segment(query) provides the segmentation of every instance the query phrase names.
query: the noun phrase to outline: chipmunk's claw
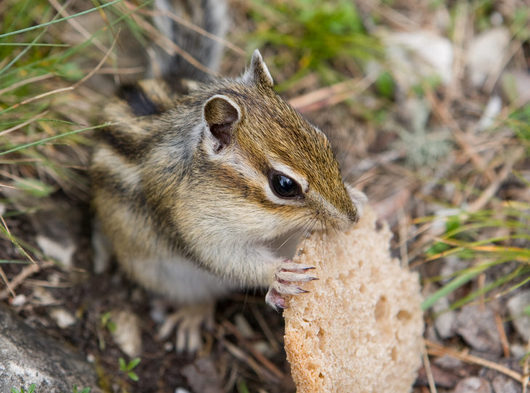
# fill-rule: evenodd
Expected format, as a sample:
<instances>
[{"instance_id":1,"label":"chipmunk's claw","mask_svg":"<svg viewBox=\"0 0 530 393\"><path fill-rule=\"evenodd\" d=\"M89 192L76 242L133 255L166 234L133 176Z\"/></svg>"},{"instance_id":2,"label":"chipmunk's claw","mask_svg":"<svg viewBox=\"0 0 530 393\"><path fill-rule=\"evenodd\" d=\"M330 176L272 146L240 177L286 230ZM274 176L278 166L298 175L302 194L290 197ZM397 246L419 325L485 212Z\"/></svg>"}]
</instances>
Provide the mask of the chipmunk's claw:
<instances>
[{"instance_id":1,"label":"chipmunk's claw","mask_svg":"<svg viewBox=\"0 0 530 393\"><path fill-rule=\"evenodd\" d=\"M285 260L278 268L274 275L273 281L269 288L265 298L266 303L273 307L275 309L283 309L287 307L286 301L284 297L286 295L295 295L309 292L296 284L298 283L311 281L319 279L306 273L309 270L315 269L315 267L295 263L290 260Z\"/></svg>"},{"instance_id":2,"label":"chipmunk's claw","mask_svg":"<svg viewBox=\"0 0 530 393\"><path fill-rule=\"evenodd\" d=\"M162 340L167 339L174 329L176 332L175 349L178 354L195 354L202 346L201 331L203 327L210 329L213 325L214 304L200 304L182 307L174 313L168 316L160 328L156 338Z\"/></svg>"},{"instance_id":3,"label":"chipmunk's claw","mask_svg":"<svg viewBox=\"0 0 530 393\"><path fill-rule=\"evenodd\" d=\"M285 299L274 289L270 288L266 295L265 299L266 303L276 310L283 309L287 308Z\"/></svg>"}]
</instances>

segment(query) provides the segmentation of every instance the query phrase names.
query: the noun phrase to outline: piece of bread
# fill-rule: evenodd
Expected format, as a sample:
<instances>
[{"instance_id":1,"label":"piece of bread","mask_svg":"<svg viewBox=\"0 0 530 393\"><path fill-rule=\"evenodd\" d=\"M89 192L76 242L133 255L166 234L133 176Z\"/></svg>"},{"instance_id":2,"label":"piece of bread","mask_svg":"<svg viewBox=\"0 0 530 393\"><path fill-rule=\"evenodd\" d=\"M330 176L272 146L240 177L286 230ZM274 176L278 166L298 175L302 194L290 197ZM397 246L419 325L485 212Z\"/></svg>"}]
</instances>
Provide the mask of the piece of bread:
<instances>
[{"instance_id":1,"label":"piece of bread","mask_svg":"<svg viewBox=\"0 0 530 393\"><path fill-rule=\"evenodd\" d=\"M391 258L389 251L390 232L386 224L376 226L376 216L372 209L367 208L360 222L347 232L330 234L316 233L302 242L294 261L306 265L317 266L314 275L320 279L301 286L311 292L294 296L288 299L288 308L284 310L285 324L285 348L298 393L401 393L410 392L421 358L423 318L420 306L421 298L418 276L401 267L399 260Z\"/></svg>"}]
</instances>

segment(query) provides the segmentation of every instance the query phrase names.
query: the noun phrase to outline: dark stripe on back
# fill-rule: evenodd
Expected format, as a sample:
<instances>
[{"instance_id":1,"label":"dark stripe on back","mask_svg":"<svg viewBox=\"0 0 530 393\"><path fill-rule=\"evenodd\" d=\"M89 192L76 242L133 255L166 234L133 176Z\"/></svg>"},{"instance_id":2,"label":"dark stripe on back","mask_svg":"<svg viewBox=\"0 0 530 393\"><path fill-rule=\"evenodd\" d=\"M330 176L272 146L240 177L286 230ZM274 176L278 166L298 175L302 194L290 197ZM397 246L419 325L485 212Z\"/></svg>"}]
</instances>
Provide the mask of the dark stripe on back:
<instances>
[{"instance_id":1,"label":"dark stripe on back","mask_svg":"<svg viewBox=\"0 0 530 393\"><path fill-rule=\"evenodd\" d=\"M139 86L131 85L123 85L118 92L118 96L128 103L133 113L137 116L145 116L159 114L162 112L157 106L145 93Z\"/></svg>"},{"instance_id":2,"label":"dark stripe on back","mask_svg":"<svg viewBox=\"0 0 530 393\"><path fill-rule=\"evenodd\" d=\"M169 248L188 258L196 261L200 264L199 260L193 252L188 248L178 229L165 212L155 208L148 204L141 185L137 187L131 187L123 182L115 175L110 175L107 171L93 168L91 171L91 180L94 188L98 188L106 191L110 193L122 203L128 206L132 209L132 213L138 215L148 215L153 222L148 230L152 230L158 238L164 241Z\"/></svg>"},{"instance_id":3,"label":"dark stripe on back","mask_svg":"<svg viewBox=\"0 0 530 393\"><path fill-rule=\"evenodd\" d=\"M114 151L128 160L134 162L141 158L145 154L148 143L148 140L138 141L134 141L133 138L122 131L110 128L101 131L97 135L99 139L110 147Z\"/></svg>"}]
</instances>

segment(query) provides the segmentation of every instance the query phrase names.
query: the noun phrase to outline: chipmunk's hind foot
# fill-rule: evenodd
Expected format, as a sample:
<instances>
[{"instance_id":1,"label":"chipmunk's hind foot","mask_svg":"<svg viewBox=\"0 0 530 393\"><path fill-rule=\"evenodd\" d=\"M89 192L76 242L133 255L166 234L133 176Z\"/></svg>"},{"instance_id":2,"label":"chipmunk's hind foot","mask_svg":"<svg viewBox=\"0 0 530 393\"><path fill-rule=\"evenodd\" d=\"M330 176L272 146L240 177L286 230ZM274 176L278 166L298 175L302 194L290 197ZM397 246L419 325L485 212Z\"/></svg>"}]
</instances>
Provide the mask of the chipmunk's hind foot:
<instances>
[{"instance_id":1,"label":"chipmunk's hind foot","mask_svg":"<svg viewBox=\"0 0 530 393\"><path fill-rule=\"evenodd\" d=\"M201 336L203 329L212 330L214 318L214 303L207 303L203 304L198 304L180 307L176 312L167 316L160 328L157 335L157 339L162 340L167 339L174 330L176 331L175 349L178 354L194 354L202 348L203 344Z\"/></svg>"}]
</instances>

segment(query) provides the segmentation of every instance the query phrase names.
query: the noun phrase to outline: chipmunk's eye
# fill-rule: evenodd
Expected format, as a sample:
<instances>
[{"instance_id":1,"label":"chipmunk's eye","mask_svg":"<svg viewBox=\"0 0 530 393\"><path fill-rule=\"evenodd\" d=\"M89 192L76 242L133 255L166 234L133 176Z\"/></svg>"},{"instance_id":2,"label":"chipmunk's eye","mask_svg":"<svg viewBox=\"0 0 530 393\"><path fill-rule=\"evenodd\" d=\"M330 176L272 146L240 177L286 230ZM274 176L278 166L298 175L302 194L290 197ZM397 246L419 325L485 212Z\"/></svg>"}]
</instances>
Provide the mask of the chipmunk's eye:
<instances>
[{"instance_id":1,"label":"chipmunk's eye","mask_svg":"<svg viewBox=\"0 0 530 393\"><path fill-rule=\"evenodd\" d=\"M269 182L270 186L273 191L278 197L285 198L294 198L303 196L300 185L296 181L289 177L279 172L275 171L271 171L269 174Z\"/></svg>"}]
</instances>

